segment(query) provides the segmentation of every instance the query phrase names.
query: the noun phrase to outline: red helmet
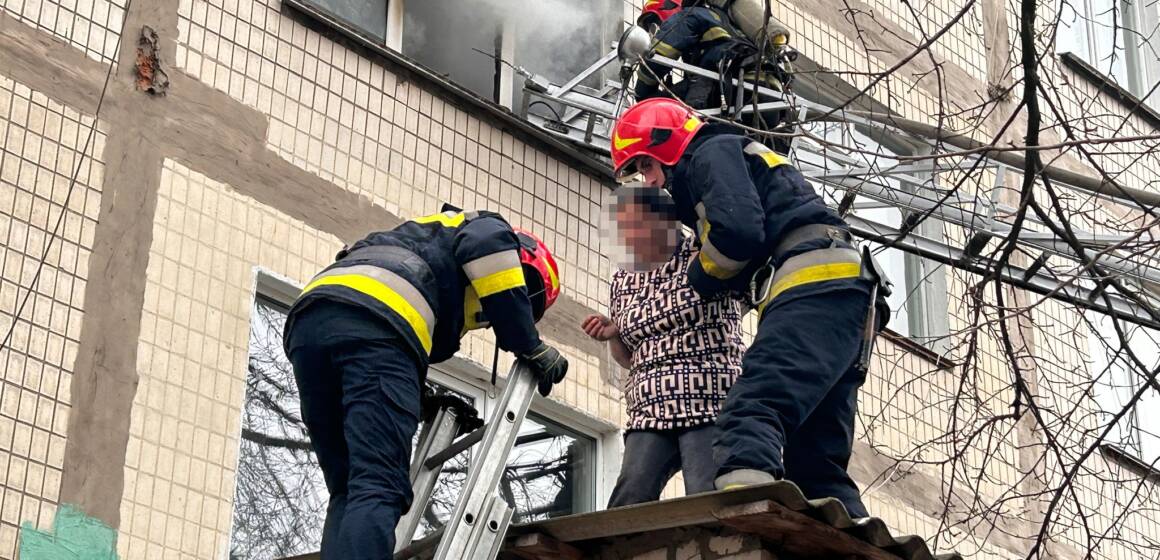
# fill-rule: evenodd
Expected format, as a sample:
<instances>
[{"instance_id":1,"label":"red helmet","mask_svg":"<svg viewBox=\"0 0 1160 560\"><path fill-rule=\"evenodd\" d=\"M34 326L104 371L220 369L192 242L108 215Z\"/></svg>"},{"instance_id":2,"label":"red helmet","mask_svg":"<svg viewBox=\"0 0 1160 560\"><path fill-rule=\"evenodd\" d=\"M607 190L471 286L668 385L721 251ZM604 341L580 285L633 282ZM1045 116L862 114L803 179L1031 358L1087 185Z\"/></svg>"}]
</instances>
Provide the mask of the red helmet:
<instances>
[{"instance_id":1,"label":"red helmet","mask_svg":"<svg viewBox=\"0 0 1160 560\"><path fill-rule=\"evenodd\" d=\"M651 24L659 25L678 12L681 8L681 2L674 0L648 0L645 4L640 15L637 20L638 25L647 29Z\"/></svg>"},{"instance_id":2,"label":"red helmet","mask_svg":"<svg viewBox=\"0 0 1160 560\"><path fill-rule=\"evenodd\" d=\"M615 173L619 179L636 173L635 159L646 155L657 159L661 164L669 166L676 164L696 133L705 123L690 109L671 98L650 98L634 105L622 114L613 127L611 154Z\"/></svg>"},{"instance_id":3,"label":"red helmet","mask_svg":"<svg viewBox=\"0 0 1160 560\"><path fill-rule=\"evenodd\" d=\"M551 253L545 244L535 235L520 228L513 228L520 242L520 259L532 304L534 316L537 321L542 317L545 311L553 305L559 296L561 290L558 267Z\"/></svg>"}]
</instances>

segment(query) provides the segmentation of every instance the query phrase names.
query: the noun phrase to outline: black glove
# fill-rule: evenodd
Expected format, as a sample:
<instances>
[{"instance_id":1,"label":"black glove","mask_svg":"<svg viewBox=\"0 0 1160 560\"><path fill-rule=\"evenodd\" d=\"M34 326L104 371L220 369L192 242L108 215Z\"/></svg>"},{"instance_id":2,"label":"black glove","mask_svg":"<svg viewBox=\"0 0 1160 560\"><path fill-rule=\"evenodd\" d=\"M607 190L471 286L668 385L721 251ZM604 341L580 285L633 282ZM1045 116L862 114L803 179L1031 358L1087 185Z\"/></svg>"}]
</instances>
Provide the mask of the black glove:
<instances>
[{"instance_id":1,"label":"black glove","mask_svg":"<svg viewBox=\"0 0 1160 560\"><path fill-rule=\"evenodd\" d=\"M538 389L542 396L547 397L550 393L553 385L562 381L568 370L568 361L559 351L544 343L542 343L535 348L517 357L526 362L539 382Z\"/></svg>"}]
</instances>

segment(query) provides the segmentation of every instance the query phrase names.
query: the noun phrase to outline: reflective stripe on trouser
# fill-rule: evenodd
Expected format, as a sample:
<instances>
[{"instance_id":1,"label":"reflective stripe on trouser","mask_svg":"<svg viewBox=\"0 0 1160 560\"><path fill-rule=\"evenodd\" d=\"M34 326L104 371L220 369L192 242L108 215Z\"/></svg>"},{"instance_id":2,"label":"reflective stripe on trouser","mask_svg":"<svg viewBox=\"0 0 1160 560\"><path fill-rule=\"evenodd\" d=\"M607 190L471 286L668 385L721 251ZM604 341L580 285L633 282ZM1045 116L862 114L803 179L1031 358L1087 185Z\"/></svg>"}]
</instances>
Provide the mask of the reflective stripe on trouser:
<instances>
[{"instance_id":1,"label":"reflective stripe on trouser","mask_svg":"<svg viewBox=\"0 0 1160 560\"><path fill-rule=\"evenodd\" d=\"M403 318L408 324L420 342L425 352L429 354L432 348L435 323L435 317L430 305L417 288L403 277L386 269L371 265L355 265L326 270L316 276L303 290L303 295L321 286L339 286L362 293L373 298Z\"/></svg>"},{"instance_id":2,"label":"reflective stripe on trouser","mask_svg":"<svg viewBox=\"0 0 1160 560\"><path fill-rule=\"evenodd\" d=\"M782 293L792 288L808 284L833 280L855 278L861 276L861 255L857 250L848 248L829 248L825 249L816 249L787 259L776 271L771 281L771 286L768 294L758 305L759 316L763 313L766 306Z\"/></svg>"}]
</instances>

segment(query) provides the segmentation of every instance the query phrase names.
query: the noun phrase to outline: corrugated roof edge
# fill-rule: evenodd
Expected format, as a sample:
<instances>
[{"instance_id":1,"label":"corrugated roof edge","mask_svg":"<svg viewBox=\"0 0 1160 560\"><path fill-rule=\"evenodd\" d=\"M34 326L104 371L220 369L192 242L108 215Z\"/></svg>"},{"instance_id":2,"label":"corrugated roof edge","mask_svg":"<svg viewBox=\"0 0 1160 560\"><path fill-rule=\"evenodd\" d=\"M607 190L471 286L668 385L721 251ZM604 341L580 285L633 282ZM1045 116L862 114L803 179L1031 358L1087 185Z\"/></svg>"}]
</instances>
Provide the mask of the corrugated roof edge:
<instances>
[{"instance_id":1,"label":"corrugated roof edge","mask_svg":"<svg viewBox=\"0 0 1160 560\"><path fill-rule=\"evenodd\" d=\"M726 507L768 500L819 521L905 560L963 560L960 554L954 552L935 555L922 537L913 535L893 536L884 522L878 518L852 519L842 504L834 498L807 500L798 487L789 480L732 490L716 492L595 512L565 516L534 523L516 525L509 529L508 538L540 531L564 543L635 534L671 528L717 522L714 511Z\"/></svg>"},{"instance_id":2,"label":"corrugated roof edge","mask_svg":"<svg viewBox=\"0 0 1160 560\"><path fill-rule=\"evenodd\" d=\"M581 170L599 180L607 186L614 187L615 183L610 164L544 132L534 125L503 107L474 93L398 52L378 44L372 39L322 9L310 5L302 0L284 0L282 5L305 17L308 23L322 26L323 32L337 39L343 40L386 60L420 79L437 87L451 98L464 101L476 108L484 110L490 117L501 125L505 125L518 136L543 144L549 150L580 165Z\"/></svg>"}]
</instances>

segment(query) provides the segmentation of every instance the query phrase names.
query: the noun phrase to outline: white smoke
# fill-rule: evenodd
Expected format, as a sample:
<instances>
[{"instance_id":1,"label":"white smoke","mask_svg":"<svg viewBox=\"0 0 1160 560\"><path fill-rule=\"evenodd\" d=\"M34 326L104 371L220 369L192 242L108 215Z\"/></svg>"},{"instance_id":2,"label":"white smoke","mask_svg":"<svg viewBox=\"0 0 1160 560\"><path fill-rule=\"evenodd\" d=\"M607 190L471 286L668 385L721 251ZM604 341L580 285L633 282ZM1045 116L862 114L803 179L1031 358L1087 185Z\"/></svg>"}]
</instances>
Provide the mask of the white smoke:
<instances>
[{"instance_id":1,"label":"white smoke","mask_svg":"<svg viewBox=\"0 0 1160 560\"><path fill-rule=\"evenodd\" d=\"M470 2L462 0L424 0L407 2L404 24L404 53L486 96L490 91L490 82L495 62L488 56L496 51L495 40L501 29L506 29L514 40L514 56L505 61L546 77L558 83L576 74L601 56L620 29L620 0L477 0ZM521 88L522 80L516 77L515 89Z\"/></svg>"}]
</instances>

